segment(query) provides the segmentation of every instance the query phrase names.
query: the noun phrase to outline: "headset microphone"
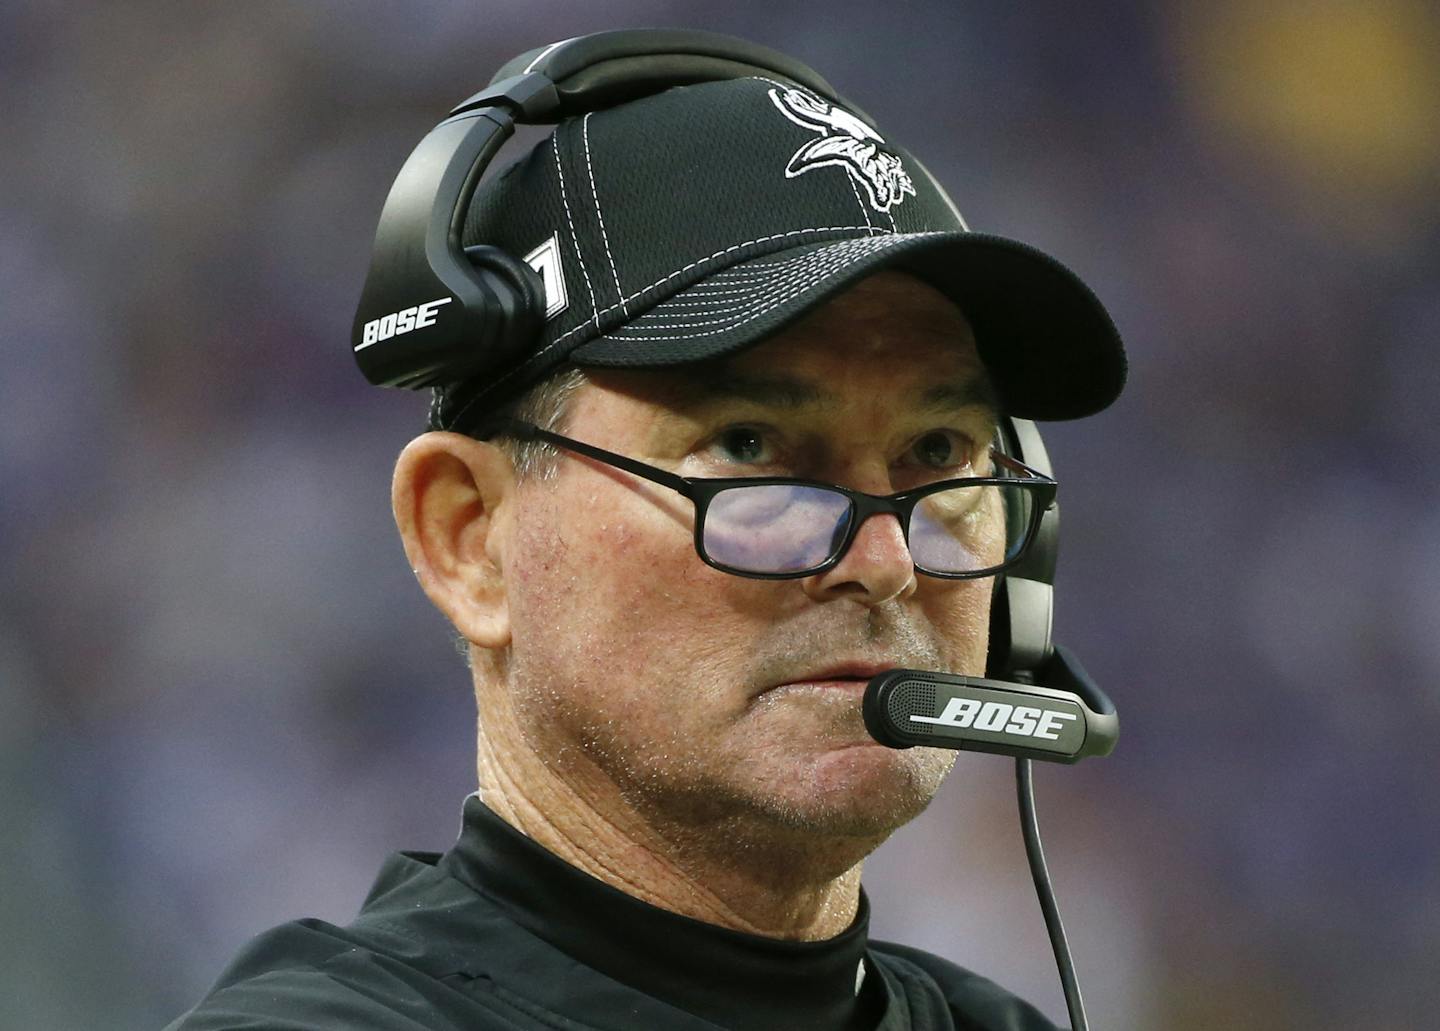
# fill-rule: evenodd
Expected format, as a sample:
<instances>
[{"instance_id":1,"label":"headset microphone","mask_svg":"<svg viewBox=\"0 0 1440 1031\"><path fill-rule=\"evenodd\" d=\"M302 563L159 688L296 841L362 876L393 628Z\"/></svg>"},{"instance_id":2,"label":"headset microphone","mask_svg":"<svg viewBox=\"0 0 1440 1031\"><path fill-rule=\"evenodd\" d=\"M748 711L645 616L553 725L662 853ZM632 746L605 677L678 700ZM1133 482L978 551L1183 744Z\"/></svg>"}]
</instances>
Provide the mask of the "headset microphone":
<instances>
[{"instance_id":1,"label":"headset microphone","mask_svg":"<svg viewBox=\"0 0 1440 1031\"><path fill-rule=\"evenodd\" d=\"M918 745L987 752L1023 758L1072 763L1084 757L1109 755L1118 737L1118 719L1113 705L1067 650L1057 644L1050 659L1038 674L1041 684L1034 684L907 669L890 670L871 679L863 697L863 715L868 732L879 742L897 749Z\"/></svg>"}]
</instances>

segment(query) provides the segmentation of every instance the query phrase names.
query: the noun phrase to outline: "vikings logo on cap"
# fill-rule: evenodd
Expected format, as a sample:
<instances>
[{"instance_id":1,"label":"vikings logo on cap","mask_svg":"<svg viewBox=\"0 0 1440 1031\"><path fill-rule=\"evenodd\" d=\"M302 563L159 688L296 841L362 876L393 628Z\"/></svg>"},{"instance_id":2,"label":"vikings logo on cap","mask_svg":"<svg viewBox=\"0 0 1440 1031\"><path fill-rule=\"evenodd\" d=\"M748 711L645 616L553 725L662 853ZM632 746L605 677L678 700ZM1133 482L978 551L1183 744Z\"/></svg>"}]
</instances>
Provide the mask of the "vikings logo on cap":
<instances>
[{"instance_id":1,"label":"vikings logo on cap","mask_svg":"<svg viewBox=\"0 0 1440 1031\"><path fill-rule=\"evenodd\" d=\"M806 92L792 88L781 90L772 88L769 92L770 99L785 117L803 127L820 134L819 138L804 144L791 158L786 168L786 177L793 178L818 167L840 166L866 190L872 208L883 213L901 203L906 195L915 196L914 186L899 157L885 146L885 139L857 117Z\"/></svg>"}]
</instances>

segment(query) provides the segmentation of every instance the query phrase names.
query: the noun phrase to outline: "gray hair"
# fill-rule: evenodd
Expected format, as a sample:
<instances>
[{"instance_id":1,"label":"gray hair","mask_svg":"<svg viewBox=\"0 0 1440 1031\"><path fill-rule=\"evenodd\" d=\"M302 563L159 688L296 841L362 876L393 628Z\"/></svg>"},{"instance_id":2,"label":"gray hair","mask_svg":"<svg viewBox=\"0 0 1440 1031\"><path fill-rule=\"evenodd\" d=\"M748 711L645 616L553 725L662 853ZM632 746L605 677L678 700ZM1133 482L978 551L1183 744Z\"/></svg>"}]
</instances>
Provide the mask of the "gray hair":
<instances>
[{"instance_id":1,"label":"gray hair","mask_svg":"<svg viewBox=\"0 0 1440 1031\"><path fill-rule=\"evenodd\" d=\"M500 416L531 423L550 432L562 432L568 421L570 403L574 395L587 381L584 371L577 367L564 368L538 383L501 410ZM546 479L554 474L558 452L553 446L540 441L519 441L504 435L494 438L494 443L512 459L518 480L523 481L531 478Z\"/></svg>"}]
</instances>

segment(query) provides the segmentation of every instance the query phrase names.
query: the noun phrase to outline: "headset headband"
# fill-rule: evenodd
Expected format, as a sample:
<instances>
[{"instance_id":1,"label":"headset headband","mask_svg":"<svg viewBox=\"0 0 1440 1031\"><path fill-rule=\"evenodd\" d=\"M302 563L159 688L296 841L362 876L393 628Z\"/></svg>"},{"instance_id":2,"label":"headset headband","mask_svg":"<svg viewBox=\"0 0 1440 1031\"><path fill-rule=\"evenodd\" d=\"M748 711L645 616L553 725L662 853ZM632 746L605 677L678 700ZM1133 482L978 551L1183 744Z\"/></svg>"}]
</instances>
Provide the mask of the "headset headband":
<instances>
[{"instance_id":1,"label":"headset headband","mask_svg":"<svg viewBox=\"0 0 1440 1031\"><path fill-rule=\"evenodd\" d=\"M560 107L554 117L537 116L543 122L610 107L678 85L759 75L789 79L836 102L840 99L831 85L810 67L775 50L723 34L683 30L653 29L611 31L565 40L523 53L502 66L491 80L490 89L509 79L531 74L543 75L555 88Z\"/></svg>"}]
</instances>

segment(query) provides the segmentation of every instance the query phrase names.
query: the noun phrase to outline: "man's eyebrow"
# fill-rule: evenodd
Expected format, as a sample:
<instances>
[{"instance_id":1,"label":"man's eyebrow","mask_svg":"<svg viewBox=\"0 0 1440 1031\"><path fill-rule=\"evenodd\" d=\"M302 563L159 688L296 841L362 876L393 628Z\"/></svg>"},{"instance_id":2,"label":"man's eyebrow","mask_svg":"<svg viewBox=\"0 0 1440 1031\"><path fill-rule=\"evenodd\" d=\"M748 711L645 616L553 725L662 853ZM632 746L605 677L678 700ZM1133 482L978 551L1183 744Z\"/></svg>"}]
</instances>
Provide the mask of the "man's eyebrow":
<instances>
[{"instance_id":1,"label":"man's eyebrow","mask_svg":"<svg viewBox=\"0 0 1440 1031\"><path fill-rule=\"evenodd\" d=\"M998 417L1000 409L999 397L989 380L983 376L967 380L942 382L928 387L921 396L920 406L926 410L953 410L979 407Z\"/></svg>"}]
</instances>

